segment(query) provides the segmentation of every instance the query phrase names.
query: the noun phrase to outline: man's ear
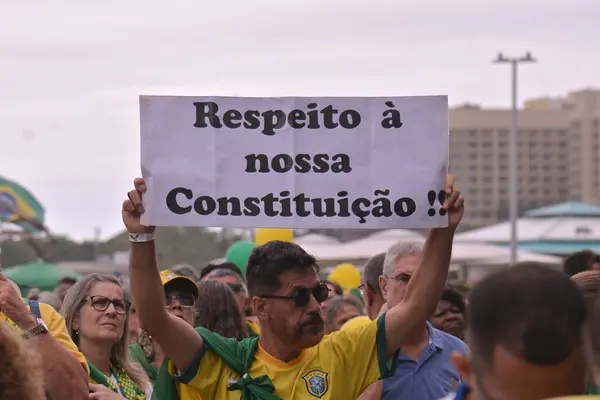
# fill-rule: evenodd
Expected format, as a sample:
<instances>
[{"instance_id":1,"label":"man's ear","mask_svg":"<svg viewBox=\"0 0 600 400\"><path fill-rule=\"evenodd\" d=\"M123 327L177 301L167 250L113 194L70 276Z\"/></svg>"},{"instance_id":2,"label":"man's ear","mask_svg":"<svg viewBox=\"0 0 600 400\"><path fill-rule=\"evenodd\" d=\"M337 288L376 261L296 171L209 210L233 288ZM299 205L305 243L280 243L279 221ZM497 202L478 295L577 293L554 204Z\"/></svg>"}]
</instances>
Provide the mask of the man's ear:
<instances>
[{"instance_id":1,"label":"man's ear","mask_svg":"<svg viewBox=\"0 0 600 400\"><path fill-rule=\"evenodd\" d=\"M379 286L382 293L383 298L387 301L387 279L385 276L381 275L379 277Z\"/></svg>"},{"instance_id":2,"label":"man's ear","mask_svg":"<svg viewBox=\"0 0 600 400\"><path fill-rule=\"evenodd\" d=\"M254 296L250 298L249 299L252 309L253 309L256 316L262 319L266 319L268 315L268 303L264 301L264 299Z\"/></svg>"}]
</instances>

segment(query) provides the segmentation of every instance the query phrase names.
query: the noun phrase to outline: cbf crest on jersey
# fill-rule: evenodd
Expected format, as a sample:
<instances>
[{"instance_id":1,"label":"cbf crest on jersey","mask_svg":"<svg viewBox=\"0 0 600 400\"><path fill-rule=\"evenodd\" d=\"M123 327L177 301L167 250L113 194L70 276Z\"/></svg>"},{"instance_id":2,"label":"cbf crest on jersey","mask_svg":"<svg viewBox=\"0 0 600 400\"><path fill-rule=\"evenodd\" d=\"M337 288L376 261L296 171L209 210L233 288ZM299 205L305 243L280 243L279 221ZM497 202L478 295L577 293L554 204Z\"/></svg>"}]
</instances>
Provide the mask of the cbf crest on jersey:
<instances>
[{"instance_id":1,"label":"cbf crest on jersey","mask_svg":"<svg viewBox=\"0 0 600 400\"><path fill-rule=\"evenodd\" d=\"M327 393L328 389L328 373L318 370L311 370L301 378L304 380L309 394L317 398L321 398Z\"/></svg>"}]
</instances>

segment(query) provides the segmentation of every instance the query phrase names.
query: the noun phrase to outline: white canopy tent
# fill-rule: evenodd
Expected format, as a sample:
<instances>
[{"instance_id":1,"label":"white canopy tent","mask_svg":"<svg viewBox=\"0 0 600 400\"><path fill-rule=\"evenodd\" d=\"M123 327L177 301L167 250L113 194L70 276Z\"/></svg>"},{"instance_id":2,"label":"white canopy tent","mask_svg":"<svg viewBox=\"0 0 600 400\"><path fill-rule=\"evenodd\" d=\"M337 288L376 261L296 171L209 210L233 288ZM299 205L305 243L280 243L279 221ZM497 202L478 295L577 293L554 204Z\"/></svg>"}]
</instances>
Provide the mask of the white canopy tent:
<instances>
[{"instance_id":1,"label":"white canopy tent","mask_svg":"<svg viewBox=\"0 0 600 400\"><path fill-rule=\"evenodd\" d=\"M302 245L305 250L316 257L324 266L345 262L353 263L358 266L363 264L371 257L382 252L386 252L389 247L399 241L404 241L419 244L425 244L425 238L417 232L403 230L386 230L374 234L365 238L345 243L319 244L310 244ZM455 241L453 246L452 263L460 265L469 265L473 263L484 266L488 261L494 265L502 264L508 265L510 252L508 248L484 243L478 243ZM558 257L551 256L525 251L518 251L519 262L531 261L552 265L559 265L563 261Z\"/></svg>"}]
</instances>

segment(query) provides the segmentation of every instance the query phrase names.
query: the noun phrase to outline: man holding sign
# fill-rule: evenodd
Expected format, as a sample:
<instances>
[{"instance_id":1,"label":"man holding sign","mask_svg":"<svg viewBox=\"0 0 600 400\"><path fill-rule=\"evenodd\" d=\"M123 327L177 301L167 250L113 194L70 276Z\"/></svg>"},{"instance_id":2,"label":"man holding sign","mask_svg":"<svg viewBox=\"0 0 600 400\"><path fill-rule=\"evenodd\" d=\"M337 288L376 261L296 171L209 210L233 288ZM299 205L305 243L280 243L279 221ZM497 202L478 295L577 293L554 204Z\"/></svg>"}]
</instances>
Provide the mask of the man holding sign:
<instances>
[{"instance_id":1,"label":"man holding sign","mask_svg":"<svg viewBox=\"0 0 600 400\"><path fill-rule=\"evenodd\" d=\"M320 303L327 298L328 287L319 281L316 260L297 245L285 242L271 242L256 248L250 257L247 270L248 288L253 307L261 324L261 336L239 342L222 338L200 328L195 330L166 311L155 253L153 227L141 225L140 217L146 211L141 199L147 188L144 179L137 178L122 208L123 221L130 235L131 245L130 275L132 292L143 326L159 343L170 360L169 369L179 383L193 388L205 399L340 399L355 399L368 385L392 372L394 356L404 343L407 333L424 324L434 311L446 283L454 234L464 212L464 200L454 185L454 177L448 176L444 189L446 197L441 207L448 219L448 227L431 229L424 248L424 255L408 286L403 300L370 324L353 327L324 337Z\"/></svg>"}]
</instances>

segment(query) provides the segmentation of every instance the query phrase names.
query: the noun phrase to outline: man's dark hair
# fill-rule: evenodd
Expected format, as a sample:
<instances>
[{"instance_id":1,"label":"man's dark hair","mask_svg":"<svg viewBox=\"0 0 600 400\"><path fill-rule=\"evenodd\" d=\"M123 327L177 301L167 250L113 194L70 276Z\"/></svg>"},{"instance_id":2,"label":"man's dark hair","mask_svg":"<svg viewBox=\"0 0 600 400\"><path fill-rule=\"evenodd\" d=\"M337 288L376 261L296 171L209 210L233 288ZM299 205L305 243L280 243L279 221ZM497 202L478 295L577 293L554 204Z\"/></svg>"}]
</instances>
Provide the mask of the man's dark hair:
<instances>
[{"instance_id":1,"label":"man's dark hair","mask_svg":"<svg viewBox=\"0 0 600 400\"><path fill-rule=\"evenodd\" d=\"M200 276L199 280L201 281L209 274L213 271L219 269L226 269L236 273L244 281L244 276L240 268L236 264L229 262L224 262L220 264L210 264L203 268L200 272Z\"/></svg>"},{"instance_id":2,"label":"man's dark hair","mask_svg":"<svg viewBox=\"0 0 600 400\"><path fill-rule=\"evenodd\" d=\"M578 273L585 271L590 270L592 263L596 261L600 263L600 256L592 251L587 250L572 253L570 256L566 258L563 264L563 270L568 276L572 276Z\"/></svg>"},{"instance_id":3,"label":"man's dark hair","mask_svg":"<svg viewBox=\"0 0 600 400\"><path fill-rule=\"evenodd\" d=\"M586 318L586 308L581 293L575 284L562 272L535 264L522 264L490 275L475 286L470 295L467 313L468 329L467 338L473 350L473 356L488 365L491 363L495 346L500 346L527 362L539 366L555 365L564 361L581 342L581 330Z\"/></svg>"},{"instance_id":4,"label":"man's dark hair","mask_svg":"<svg viewBox=\"0 0 600 400\"><path fill-rule=\"evenodd\" d=\"M380 253L370 258L365 264L363 272L363 276L364 284L369 286L373 291L382 296L381 290L379 286L379 278L383 273L383 266L385 258L386 253Z\"/></svg>"},{"instance_id":5,"label":"man's dark hair","mask_svg":"<svg viewBox=\"0 0 600 400\"><path fill-rule=\"evenodd\" d=\"M74 285L77 281L77 279L73 277L69 276L64 276L66 277L61 278L59 282L59 284L67 284Z\"/></svg>"},{"instance_id":6,"label":"man's dark hair","mask_svg":"<svg viewBox=\"0 0 600 400\"><path fill-rule=\"evenodd\" d=\"M280 286L280 276L286 272L292 270L304 270L310 268L318 272L318 268L315 257L310 255L298 245L294 243L281 241L271 241L253 249L249 257L247 266L246 277L248 289L250 296L254 296L268 294L275 292Z\"/></svg>"},{"instance_id":7,"label":"man's dark hair","mask_svg":"<svg viewBox=\"0 0 600 400\"><path fill-rule=\"evenodd\" d=\"M442 295L441 300L446 301L458 309L461 313L465 314L465 301L463 296L456 290L451 287L446 287Z\"/></svg>"},{"instance_id":8,"label":"man's dark hair","mask_svg":"<svg viewBox=\"0 0 600 400\"><path fill-rule=\"evenodd\" d=\"M322 282L328 285L329 285L333 286L335 295L339 296L343 296L344 293L342 288L338 283L328 280L323 280Z\"/></svg>"}]
</instances>

